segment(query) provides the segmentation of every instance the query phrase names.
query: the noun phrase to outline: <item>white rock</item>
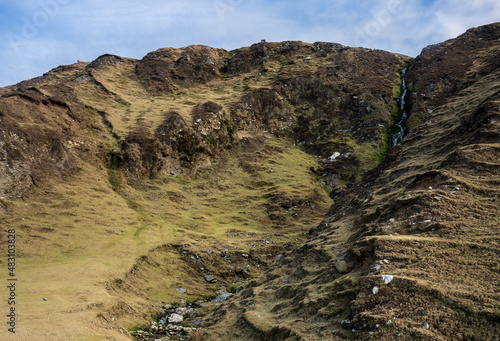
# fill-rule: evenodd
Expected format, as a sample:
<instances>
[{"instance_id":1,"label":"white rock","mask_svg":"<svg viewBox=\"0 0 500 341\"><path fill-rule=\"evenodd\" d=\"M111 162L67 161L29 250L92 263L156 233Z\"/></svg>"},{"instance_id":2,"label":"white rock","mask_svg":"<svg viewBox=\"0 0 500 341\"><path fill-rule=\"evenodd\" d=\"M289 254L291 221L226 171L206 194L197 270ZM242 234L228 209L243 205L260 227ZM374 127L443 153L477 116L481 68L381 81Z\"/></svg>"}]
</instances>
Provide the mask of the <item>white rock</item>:
<instances>
[{"instance_id":1,"label":"white rock","mask_svg":"<svg viewBox=\"0 0 500 341\"><path fill-rule=\"evenodd\" d=\"M382 279L384 280L385 284L388 284L395 278L391 275L382 275Z\"/></svg>"},{"instance_id":2,"label":"white rock","mask_svg":"<svg viewBox=\"0 0 500 341\"><path fill-rule=\"evenodd\" d=\"M182 316L186 314L188 310L189 309L184 307L180 307L175 310L175 314L180 315Z\"/></svg>"},{"instance_id":3,"label":"white rock","mask_svg":"<svg viewBox=\"0 0 500 341\"><path fill-rule=\"evenodd\" d=\"M428 323L426 323L423 328L425 329L429 329L430 327Z\"/></svg>"},{"instance_id":4,"label":"white rock","mask_svg":"<svg viewBox=\"0 0 500 341\"><path fill-rule=\"evenodd\" d=\"M177 314L174 313L169 316L168 321L170 323L179 323L183 321L183 316L178 314Z\"/></svg>"},{"instance_id":5,"label":"white rock","mask_svg":"<svg viewBox=\"0 0 500 341\"><path fill-rule=\"evenodd\" d=\"M335 161L337 157L338 158L341 154L338 152L334 152L329 158L330 161Z\"/></svg>"},{"instance_id":6,"label":"white rock","mask_svg":"<svg viewBox=\"0 0 500 341\"><path fill-rule=\"evenodd\" d=\"M185 293L188 291L186 289L182 288L177 288L176 290L181 293Z\"/></svg>"},{"instance_id":7,"label":"white rock","mask_svg":"<svg viewBox=\"0 0 500 341\"><path fill-rule=\"evenodd\" d=\"M382 267L378 264L376 264L375 267L376 270L380 270L381 268Z\"/></svg>"},{"instance_id":8,"label":"white rock","mask_svg":"<svg viewBox=\"0 0 500 341\"><path fill-rule=\"evenodd\" d=\"M218 282L217 281L214 276L210 275L204 275L204 278L207 282L212 283Z\"/></svg>"},{"instance_id":9,"label":"white rock","mask_svg":"<svg viewBox=\"0 0 500 341\"><path fill-rule=\"evenodd\" d=\"M386 264L389 264L389 261L386 259L385 259L382 261Z\"/></svg>"},{"instance_id":10,"label":"white rock","mask_svg":"<svg viewBox=\"0 0 500 341\"><path fill-rule=\"evenodd\" d=\"M215 303L222 302L226 301L231 295L232 297L232 293L224 293L226 294L222 294L218 295L214 300L211 301Z\"/></svg>"},{"instance_id":11,"label":"white rock","mask_svg":"<svg viewBox=\"0 0 500 341\"><path fill-rule=\"evenodd\" d=\"M373 286L372 292L375 296L379 291L379 289L376 285L374 288Z\"/></svg>"}]
</instances>

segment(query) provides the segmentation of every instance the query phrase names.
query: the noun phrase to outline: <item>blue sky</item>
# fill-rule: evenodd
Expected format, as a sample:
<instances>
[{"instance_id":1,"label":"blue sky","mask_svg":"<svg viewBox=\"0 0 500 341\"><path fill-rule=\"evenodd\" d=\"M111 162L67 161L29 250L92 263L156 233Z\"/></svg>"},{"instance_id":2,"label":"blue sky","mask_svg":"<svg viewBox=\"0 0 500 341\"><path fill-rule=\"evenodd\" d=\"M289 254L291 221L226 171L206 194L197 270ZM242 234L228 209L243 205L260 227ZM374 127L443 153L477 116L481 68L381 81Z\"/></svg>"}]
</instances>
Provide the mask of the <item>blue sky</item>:
<instances>
[{"instance_id":1,"label":"blue sky","mask_svg":"<svg viewBox=\"0 0 500 341\"><path fill-rule=\"evenodd\" d=\"M110 53L139 59L149 52L162 47L179 47L195 44L203 44L228 50L250 45L263 39L270 41L299 40L310 42L322 41L335 42L350 46L362 46L381 49L416 56L425 46L455 37L471 27L500 21L500 0L381 0L377 1L351 0L187 0L0 0L0 87L38 76L59 65L75 63L78 59L90 61L105 53Z\"/></svg>"}]
</instances>

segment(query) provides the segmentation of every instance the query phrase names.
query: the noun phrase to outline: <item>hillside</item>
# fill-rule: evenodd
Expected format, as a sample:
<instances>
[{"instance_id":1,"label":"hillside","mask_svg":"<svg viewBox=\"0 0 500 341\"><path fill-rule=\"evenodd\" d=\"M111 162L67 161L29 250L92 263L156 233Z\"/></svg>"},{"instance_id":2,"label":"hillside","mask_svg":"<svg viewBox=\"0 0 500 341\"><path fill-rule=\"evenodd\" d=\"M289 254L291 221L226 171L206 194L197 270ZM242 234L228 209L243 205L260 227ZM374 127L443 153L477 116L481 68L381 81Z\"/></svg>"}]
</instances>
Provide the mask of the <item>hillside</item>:
<instances>
[{"instance_id":1,"label":"hillside","mask_svg":"<svg viewBox=\"0 0 500 341\"><path fill-rule=\"evenodd\" d=\"M495 340L500 331L499 269L500 99L500 23L471 29L457 38L425 48L416 59L379 50L346 47L336 43L264 42L232 51L197 45L159 49L138 60L111 55L56 68L39 77L0 90L0 249L6 252L15 233L16 334L0 329L1 340L118 340L145 339L184 340L189 338L207 340ZM389 148L389 141L401 116L402 70L407 68L407 136L397 145ZM157 332L167 317L185 318L183 325L169 324L185 334ZM0 258L3 278L10 277L7 257ZM9 312L8 300L1 300L0 311Z\"/></svg>"},{"instance_id":2,"label":"hillside","mask_svg":"<svg viewBox=\"0 0 500 341\"><path fill-rule=\"evenodd\" d=\"M336 195L359 181L363 173L377 165L388 148L388 136L397 117L401 85L400 70L412 60L408 57L377 50L347 47L332 43L285 42L281 43L260 43L231 52L198 45L180 49L166 48L149 53L141 61L106 54L93 61L57 67L42 76L0 90L0 220L3 227L0 236L0 250L8 250L8 229L16 233L16 335L1 329L2 339L70 340L130 340L129 330L150 324L160 305L213 298L223 285L231 291L259 276L272 263L290 253L306 239L310 228L320 223ZM0 264L7 278L8 260L2 257ZM7 301L1 301L0 309L8 311Z\"/></svg>"},{"instance_id":3,"label":"hillside","mask_svg":"<svg viewBox=\"0 0 500 341\"><path fill-rule=\"evenodd\" d=\"M499 240L500 124L500 24L472 29L455 39L426 48L412 63L407 74L413 107L408 123L409 133L402 143L391 149L378 166L364 175L362 181L340 194L320 224L310 230L308 240L236 295L224 306L216 310L206 318L204 340L333 340L337 339L370 340L496 340L500 331L499 268L500 245Z\"/></svg>"}]
</instances>

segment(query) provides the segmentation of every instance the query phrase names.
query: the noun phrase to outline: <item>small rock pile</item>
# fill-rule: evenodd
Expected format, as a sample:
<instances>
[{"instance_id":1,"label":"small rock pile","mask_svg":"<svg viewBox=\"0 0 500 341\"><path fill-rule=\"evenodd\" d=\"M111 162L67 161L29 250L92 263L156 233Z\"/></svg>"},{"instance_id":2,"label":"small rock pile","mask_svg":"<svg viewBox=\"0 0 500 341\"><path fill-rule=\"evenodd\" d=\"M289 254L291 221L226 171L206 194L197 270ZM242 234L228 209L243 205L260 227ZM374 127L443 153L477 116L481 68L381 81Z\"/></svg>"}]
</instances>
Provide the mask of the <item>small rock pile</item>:
<instances>
[{"instance_id":1,"label":"small rock pile","mask_svg":"<svg viewBox=\"0 0 500 341\"><path fill-rule=\"evenodd\" d=\"M150 331L139 330L130 332L130 333L134 338L135 340L144 341L154 340L157 341L187 341L191 339L190 334L198 329L190 327L185 327L180 325L168 324L164 325L159 325L157 330L150 329Z\"/></svg>"},{"instance_id":2,"label":"small rock pile","mask_svg":"<svg viewBox=\"0 0 500 341\"><path fill-rule=\"evenodd\" d=\"M129 332L138 341L154 340L169 341L179 341L190 340L190 334L199 330L197 328L188 326L180 325L185 319L193 319L199 316L196 306L196 304L192 304L187 307L175 307L167 303L164 307L157 307L158 315L159 320L151 323L150 327L145 329Z\"/></svg>"},{"instance_id":3,"label":"small rock pile","mask_svg":"<svg viewBox=\"0 0 500 341\"><path fill-rule=\"evenodd\" d=\"M181 307L175 307L169 304L156 307L157 311L158 321L153 321L150 326L141 330L131 331L130 334L138 341L147 341L151 340L160 341L184 341L191 340L190 335L199 331L199 328L193 327L201 322L199 309L205 305L208 301L201 300L187 305L185 300L181 300ZM228 292L223 285L216 295L218 296L210 301L218 305L226 300L233 294Z\"/></svg>"}]
</instances>

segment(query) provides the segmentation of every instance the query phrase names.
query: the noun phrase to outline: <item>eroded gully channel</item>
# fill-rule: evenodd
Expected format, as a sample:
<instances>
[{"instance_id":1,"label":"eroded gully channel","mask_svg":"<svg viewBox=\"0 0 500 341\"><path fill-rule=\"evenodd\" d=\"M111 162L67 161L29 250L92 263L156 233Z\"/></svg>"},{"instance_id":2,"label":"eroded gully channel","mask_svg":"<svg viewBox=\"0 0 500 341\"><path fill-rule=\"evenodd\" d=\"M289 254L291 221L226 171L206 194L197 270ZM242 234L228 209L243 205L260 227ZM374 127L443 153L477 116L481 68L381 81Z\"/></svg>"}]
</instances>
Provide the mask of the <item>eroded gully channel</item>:
<instances>
[{"instance_id":1,"label":"eroded gully channel","mask_svg":"<svg viewBox=\"0 0 500 341\"><path fill-rule=\"evenodd\" d=\"M407 83L406 78L408 68L407 67L401 71L402 89L402 93L400 99L400 110L402 114L400 119L398 123L396 123L395 128L397 132L390 137L390 146L393 147L397 145L403 139L407 132L406 121L409 115L409 111L406 107L406 100L408 93Z\"/></svg>"}]
</instances>

